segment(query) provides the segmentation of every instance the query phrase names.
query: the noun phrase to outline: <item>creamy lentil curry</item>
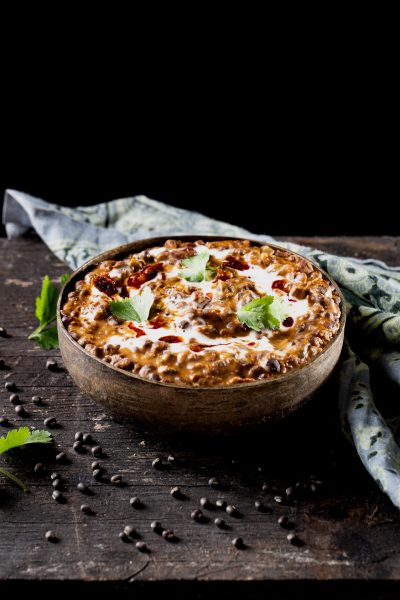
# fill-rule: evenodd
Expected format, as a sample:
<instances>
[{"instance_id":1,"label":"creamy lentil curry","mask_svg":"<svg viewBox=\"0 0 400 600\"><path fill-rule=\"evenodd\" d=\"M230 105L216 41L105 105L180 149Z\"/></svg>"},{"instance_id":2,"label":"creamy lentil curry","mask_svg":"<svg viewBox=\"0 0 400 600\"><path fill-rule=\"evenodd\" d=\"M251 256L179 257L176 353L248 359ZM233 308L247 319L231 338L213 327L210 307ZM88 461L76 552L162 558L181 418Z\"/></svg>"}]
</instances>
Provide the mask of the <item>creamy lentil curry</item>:
<instances>
[{"instance_id":1,"label":"creamy lentil curry","mask_svg":"<svg viewBox=\"0 0 400 600\"><path fill-rule=\"evenodd\" d=\"M277 373L284 373L311 360L334 338L339 328L341 311L339 295L325 275L309 261L286 250L254 245L245 240L190 242L169 240L161 247L153 247L119 260L105 260L78 282L62 309L62 320L70 335L91 354L114 366L150 380L193 386L229 385L264 380ZM266 298L278 302L285 316L275 328L263 327L253 328L239 317L241 309L256 299ZM141 322L116 317L110 309L115 303L140 296L147 286L153 299L148 318ZM207 259L207 274L199 281L185 279L186 259L199 256Z\"/></svg>"}]
</instances>

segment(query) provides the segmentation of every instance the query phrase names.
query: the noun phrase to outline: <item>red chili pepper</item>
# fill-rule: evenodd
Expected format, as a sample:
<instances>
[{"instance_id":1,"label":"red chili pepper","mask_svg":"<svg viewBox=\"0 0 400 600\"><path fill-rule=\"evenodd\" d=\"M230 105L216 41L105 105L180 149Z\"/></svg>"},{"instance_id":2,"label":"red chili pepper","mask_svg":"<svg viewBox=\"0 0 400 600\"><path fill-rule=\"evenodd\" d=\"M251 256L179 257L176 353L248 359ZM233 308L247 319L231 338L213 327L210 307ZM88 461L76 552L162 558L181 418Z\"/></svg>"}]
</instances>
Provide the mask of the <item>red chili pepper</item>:
<instances>
[{"instance_id":1,"label":"red chili pepper","mask_svg":"<svg viewBox=\"0 0 400 600\"><path fill-rule=\"evenodd\" d=\"M248 343L248 346L254 346L255 344L255 342L252 342Z\"/></svg>"},{"instance_id":2,"label":"red chili pepper","mask_svg":"<svg viewBox=\"0 0 400 600\"><path fill-rule=\"evenodd\" d=\"M137 327L131 322L128 325L128 327L136 333L136 337L140 337L144 335L146 335L145 331Z\"/></svg>"},{"instance_id":3,"label":"red chili pepper","mask_svg":"<svg viewBox=\"0 0 400 600\"><path fill-rule=\"evenodd\" d=\"M233 276L231 274L230 272L219 269L217 272L215 279L218 280L226 281Z\"/></svg>"},{"instance_id":4,"label":"red chili pepper","mask_svg":"<svg viewBox=\"0 0 400 600\"><path fill-rule=\"evenodd\" d=\"M163 263L155 263L150 265L149 265L136 274L132 275L128 278L127 285L134 288L139 289L143 284L157 276L157 273L163 270Z\"/></svg>"},{"instance_id":5,"label":"red chili pepper","mask_svg":"<svg viewBox=\"0 0 400 600\"><path fill-rule=\"evenodd\" d=\"M167 335L169 336L164 336L158 339L161 341L163 341L169 343L178 343L183 341L183 338L179 336Z\"/></svg>"},{"instance_id":6,"label":"red chili pepper","mask_svg":"<svg viewBox=\"0 0 400 600\"><path fill-rule=\"evenodd\" d=\"M272 284L272 289L279 289L287 293L289 292L289 291L286 285L287 283L288 282L284 279L279 279L281 280L275 280Z\"/></svg>"},{"instance_id":7,"label":"red chili pepper","mask_svg":"<svg viewBox=\"0 0 400 600\"><path fill-rule=\"evenodd\" d=\"M287 317L283 322L282 324L286 327L292 327L294 323L294 321L292 317Z\"/></svg>"},{"instance_id":8,"label":"red chili pepper","mask_svg":"<svg viewBox=\"0 0 400 600\"><path fill-rule=\"evenodd\" d=\"M95 287L100 291L104 293L110 297L118 293L117 287L115 282L109 275L105 274L100 274L95 277L93 281Z\"/></svg>"},{"instance_id":9,"label":"red chili pepper","mask_svg":"<svg viewBox=\"0 0 400 600\"><path fill-rule=\"evenodd\" d=\"M159 316L149 321L149 327L151 327L153 329L157 329L163 327L166 323L166 319L160 316Z\"/></svg>"},{"instance_id":10,"label":"red chili pepper","mask_svg":"<svg viewBox=\"0 0 400 600\"><path fill-rule=\"evenodd\" d=\"M230 255L226 257L224 263L223 261L223 266L225 266L238 270L247 270L250 268L248 264L240 259L237 258L231 255Z\"/></svg>"},{"instance_id":11,"label":"red chili pepper","mask_svg":"<svg viewBox=\"0 0 400 600\"><path fill-rule=\"evenodd\" d=\"M293 299L289 299L289 302L293 302L294 303L298 301L294 299Z\"/></svg>"}]
</instances>

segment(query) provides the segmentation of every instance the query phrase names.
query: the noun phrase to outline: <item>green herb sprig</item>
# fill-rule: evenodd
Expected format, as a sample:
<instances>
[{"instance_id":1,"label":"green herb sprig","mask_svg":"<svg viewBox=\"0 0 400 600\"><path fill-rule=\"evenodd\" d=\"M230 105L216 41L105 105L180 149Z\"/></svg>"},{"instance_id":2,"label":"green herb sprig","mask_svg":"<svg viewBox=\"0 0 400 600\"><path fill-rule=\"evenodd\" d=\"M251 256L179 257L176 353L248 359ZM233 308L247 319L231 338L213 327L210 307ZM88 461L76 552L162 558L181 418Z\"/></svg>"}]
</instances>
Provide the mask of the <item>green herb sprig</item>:
<instances>
[{"instance_id":1,"label":"green herb sprig","mask_svg":"<svg viewBox=\"0 0 400 600\"><path fill-rule=\"evenodd\" d=\"M127 298L121 301L110 301L109 308L113 316L121 320L140 322L144 322L148 319L150 311L154 301L154 296L150 288L146 286L141 293L129 298Z\"/></svg>"},{"instance_id":2,"label":"green herb sprig","mask_svg":"<svg viewBox=\"0 0 400 600\"><path fill-rule=\"evenodd\" d=\"M57 327L52 324L56 318L57 302L59 291L52 283L48 275L43 278L41 293L36 299L35 304L35 315L39 322L39 326L28 336L28 339L34 340L38 345L45 349L59 348ZM69 277L69 274L63 274L60 278L61 285L65 284Z\"/></svg>"},{"instance_id":3,"label":"green herb sprig","mask_svg":"<svg viewBox=\"0 0 400 600\"><path fill-rule=\"evenodd\" d=\"M243 324L254 330L259 331L263 329L279 329L282 323L288 316L287 310L282 299L276 296L268 295L253 300L241 307L237 312L238 319Z\"/></svg>"},{"instance_id":4,"label":"green herb sprig","mask_svg":"<svg viewBox=\"0 0 400 600\"><path fill-rule=\"evenodd\" d=\"M31 432L28 427L20 427L22 428L10 430L6 436L0 436L0 454L1 454L14 448L24 446L24 445L36 443L47 444L52 442L51 434L45 430L35 430ZM10 479L14 483L20 487L25 493L28 489L21 480L11 473L0 467L0 474Z\"/></svg>"}]
</instances>

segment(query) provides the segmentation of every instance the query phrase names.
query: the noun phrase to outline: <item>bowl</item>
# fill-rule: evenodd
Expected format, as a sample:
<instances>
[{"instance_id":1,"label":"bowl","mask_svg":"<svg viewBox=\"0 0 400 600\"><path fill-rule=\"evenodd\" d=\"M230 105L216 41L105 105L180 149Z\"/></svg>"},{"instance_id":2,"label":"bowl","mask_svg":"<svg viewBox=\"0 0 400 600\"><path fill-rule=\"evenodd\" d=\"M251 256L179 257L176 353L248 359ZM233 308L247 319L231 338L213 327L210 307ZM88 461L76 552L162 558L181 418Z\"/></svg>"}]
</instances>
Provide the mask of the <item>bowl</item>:
<instances>
[{"instance_id":1,"label":"bowl","mask_svg":"<svg viewBox=\"0 0 400 600\"><path fill-rule=\"evenodd\" d=\"M339 288L325 272L320 269L336 289L341 299L341 321L337 334L324 348L321 352L306 363L287 372L274 375L265 380L227 386L195 387L151 381L108 364L90 354L70 336L61 319L60 311L66 300L68 293L75 289L75 283L100 262L111 259L120 259L128 254L139 252L149 247L163 244L168 239L178 239L183 241L235 239L229 236L171 236L142 239L107 251L88 261L75 271L63 288L58 299L57 322L60 348L64 364L78 387L94 400L102 405L115 417L174 431L219 433L257 425L288 415L304 404L327 379L338 361L343 344L345 320L344 301ZM252 244L262 246L260 242L247 238Z\"/></svg>"}]
</instances>

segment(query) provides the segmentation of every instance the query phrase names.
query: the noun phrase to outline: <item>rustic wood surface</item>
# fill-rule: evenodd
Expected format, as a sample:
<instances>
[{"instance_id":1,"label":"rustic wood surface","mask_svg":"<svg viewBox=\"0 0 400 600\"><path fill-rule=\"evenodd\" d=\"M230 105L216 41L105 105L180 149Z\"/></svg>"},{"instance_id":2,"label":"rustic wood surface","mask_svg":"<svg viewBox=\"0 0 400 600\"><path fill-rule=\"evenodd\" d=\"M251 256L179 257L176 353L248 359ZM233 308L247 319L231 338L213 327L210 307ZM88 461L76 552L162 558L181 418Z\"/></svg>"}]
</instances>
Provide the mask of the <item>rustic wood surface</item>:
<instances>
[{"instance_id":1,"label":"rustic wood surface","mask_svg":"<svg viewBox=\"0 0 400 600\"><path fill-rule=\"evenodd\" d=\"M52 448L31 447L1 456L1 463L30 486L26 495L2 478L0 484L0 588L56 584L62 580L64 590L99 583L105 588L117 587L142 590L173 589L176 597L188 597L191 591L208 596L214 592L252 597L263 591L283 595L291 590L320 594L328 589L346 595L353 585L367 597L375 590L385 598L400 592L400 516L366 473L338 428L334 381L324 388L310 404L295 415L260 434L232 439L178 438L112 421L98 405L81 394L63 369L59 352L42 350L26 339L35 326L33 307L43 276L48 273L55 281L66 269L35 236L10 242L0 238L0 323L10 335L0 339L0 357L4 359L8 368L0 371L0 416L7 416L14 426L26 424L42 429L46 416L56 416L61 426L52 430L55 442ZM400 263L400 238L344 238L291 238L296 241L341 254L378 257L392 264ZM77 430L89 431L104 451L105 482L96 482L91 475L91 453L77 454L71 449ZM216 509L203 511L211 521L200 525L189 518L201 497L224 498L239 508L240 518L232 518ZM152 552L142 555L132 543L122 543L117 536L125 524L133 524ZM310 475L325 482L312 493L309 485L280 506L273 498L298 481L308 483ZM3 383L14 380L29 416L23 419L16 415ZM287 514L303 544L297 548L286 541L287 531L277 524L278 516ZM65 504L53 502L50 473L56 469L63 477ZM180 541L172 545L149 529L153 519L174 530ZM61 466L53 460L57 451L65 450L71 462ZM106 477L121 472L125 485L118 487L109 484ZM48 356L56 357L60 367L55 373L44 368ZM47 542L43 535L50 528L60 537L58 545ZM75 488L78 480L90 485L91 495L86 497ZM230 544L235 536L243 537L247 549L239 551ZM137 494L145 505L139 510L132 509L128 499ZM221 531L212 522L216 516L224 517L230 528ZM32 466L40 460L47 465L44 475L33 474ZM96 514L88 517L80 511L80 504L89 502ZM179 484L186 498L174 499L168 491ZM166 466L161 472L152 468L152 460L159 455ZM219 477L223 488L215 490L208 486L209 477ZM30 399L35 393L44 397L46 406L36 407ZM260 498L268 509L259 513L253 505ZM263 481L271 485L271 492L261 492ZM173 464L166 462L170 453L176 458Z\"/></svg>"}]
</instances>

